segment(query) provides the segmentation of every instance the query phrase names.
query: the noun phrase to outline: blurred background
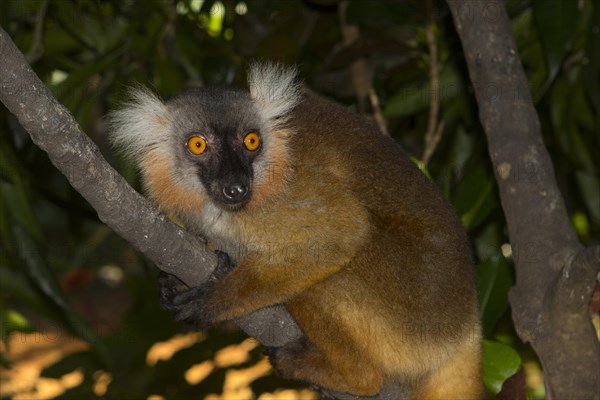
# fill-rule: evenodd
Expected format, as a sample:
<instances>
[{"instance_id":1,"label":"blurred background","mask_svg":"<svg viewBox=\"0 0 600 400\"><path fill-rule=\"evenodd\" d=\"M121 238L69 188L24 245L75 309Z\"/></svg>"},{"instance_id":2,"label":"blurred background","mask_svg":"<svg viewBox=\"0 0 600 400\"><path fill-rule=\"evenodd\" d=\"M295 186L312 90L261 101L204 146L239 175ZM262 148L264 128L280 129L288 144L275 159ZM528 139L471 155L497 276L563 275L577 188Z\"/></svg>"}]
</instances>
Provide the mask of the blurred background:
<instances>
[{"instance_id":1,"label":"blurred background","mask_svg":"<svg viewBox=\"0 0 600 400\"><path fill-rule=\"evenodd\" d=\"M127 87L139 82L167 98L195 85L244 85L246 68L251 60L265 59L298 65L303 82L312 88L375 120L383 131L393 136L414 158L456 208L471 238L476 265L485 342L484 380L492 398L508 378L515 386L526 386L529 399L544 399L543 374L534 352L515 335L507 295L514 280L513 258L535 256L535 237L527 250L517 252L510 245L486 144L458 38L445 2L436 0L147 0L0 0L0 24L15 41L42 80L70 111L109 161L139 190L139 179L133 167L114 155L107 141L105 115L122 101ZM316 395L302 384L282 380L273 373L258 344L229 324L202 333L177 323L157 306L156 268L99 221L96 214L34 144L12 115L0 104L0 398L5 399L87 398L130 399L312 399ZM559 185L580 240L586 245L600 243L600 5L592 0L507 0L506 5ZM519 165L518 178L535 181L535 166ZM519 94L497 94L490 83L490 96ZM497 11L490 7L489 17L492 21Z\"/></svg>"}]
</instances>

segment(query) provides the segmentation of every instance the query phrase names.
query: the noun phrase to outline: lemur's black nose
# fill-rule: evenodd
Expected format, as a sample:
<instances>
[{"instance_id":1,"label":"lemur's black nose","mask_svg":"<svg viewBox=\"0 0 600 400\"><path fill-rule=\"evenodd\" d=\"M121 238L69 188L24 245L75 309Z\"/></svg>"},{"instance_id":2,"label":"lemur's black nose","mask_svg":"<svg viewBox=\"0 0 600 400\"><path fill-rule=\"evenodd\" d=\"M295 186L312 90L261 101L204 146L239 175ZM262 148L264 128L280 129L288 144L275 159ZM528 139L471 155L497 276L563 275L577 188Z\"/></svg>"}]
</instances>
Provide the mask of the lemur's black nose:
<instances>
[{"instance_id":1,"label":"lemur's black nose","mask_svg":"<svg viewBox=\"0 0 600 400\"><path fill-rule=\"evenodd\" d=\"M245 199L248 193L248 188L246 185L238 184L234 184L223 187L223 193L226 198L232 202L236 203L240 202Z\"/></svg>"}]
</instances>

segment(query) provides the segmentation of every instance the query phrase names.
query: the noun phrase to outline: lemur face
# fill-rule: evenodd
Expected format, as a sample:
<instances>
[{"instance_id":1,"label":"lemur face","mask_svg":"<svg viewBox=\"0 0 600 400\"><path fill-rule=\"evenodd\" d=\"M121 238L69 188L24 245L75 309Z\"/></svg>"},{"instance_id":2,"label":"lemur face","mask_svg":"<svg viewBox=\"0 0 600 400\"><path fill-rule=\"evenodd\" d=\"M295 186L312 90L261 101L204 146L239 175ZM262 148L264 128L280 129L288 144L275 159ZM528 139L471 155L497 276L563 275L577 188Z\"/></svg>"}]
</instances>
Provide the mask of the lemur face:
<instances>
[{"instance_id":1,"label":"lemur face","mask_svg":"<svg viewBox=\"0 0 600 400\"><path fill-rule=\"evenodd\" d=\"M290 132L284 128L290 112L300 100L301 94L296 81L296 70L272 64L253 64L248 73L249 90L225 88L204 88L190 90L165 102L147 89L135 88L129 92L130 98L122 109L112 112L110 117L112 142L120 151L134 160L140 168L146 192L164 211L179 215L196 216L202 214L204 206L211 204L221 210L235 212L245 207L250 202L257 203L274 194L280 186L267 181L265 172L275 164L283 170L287 161L287 142Z\"/></svg>"},{"instance_id":2,"label":"lemur face","mask_svg":"<svg viewBox=\"0 0 600 400\"><path fill-rule=\"evenodd\" d=\"M232 211L242 208L251 199L255 172L253 166L254 161L261 156L263 148L262 132L267 129L249 94L243 91L203 89L187 92L171 100L167 103L171 116L171 129L175 140L169 145L176 146L173 153L177 155L179 171L187 175L180 178L184 181L198 180L214 204L221 208Z\"/></svg>"}]
</instances>

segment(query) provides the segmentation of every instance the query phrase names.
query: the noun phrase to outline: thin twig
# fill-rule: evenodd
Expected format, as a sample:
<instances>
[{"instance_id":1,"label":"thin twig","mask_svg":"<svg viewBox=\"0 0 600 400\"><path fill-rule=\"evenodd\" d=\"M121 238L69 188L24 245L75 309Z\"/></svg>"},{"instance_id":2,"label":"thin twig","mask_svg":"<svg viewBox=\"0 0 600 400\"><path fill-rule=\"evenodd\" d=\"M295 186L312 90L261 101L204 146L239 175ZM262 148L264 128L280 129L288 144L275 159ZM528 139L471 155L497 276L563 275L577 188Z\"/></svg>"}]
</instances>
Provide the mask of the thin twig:
<instances>
[{"instance_id":1,"label":"thin twig","mask_svg":"<svg viewBox=\"0 0 600 400\"><path fill-rule=\"evenodd\" d=\"M422 161L426 167L442 137L442 134L445 127L445 121L443 120L437 124L436 130L433 133L430 138L426 138L426 145L422 160Z\"/></svg>"},{"instance_id":2,"label":"thin twig","mask_svg":"<svg viewBox=\"0 0 600 400\"><path fill-rule=\"evenodd\" d=\"M44 0L36 16L36 21L32 43L26 55L26 58L29 63L32 64L36 61L43 55L44 51L44 46L43 42L44 38L44 27L46 14L49 3L49 0Z\"/></svg>"},{"instance_id":3,"label":"thin twig","mask_svg":"<svg viewBox=\"0 0 600 400\"><path fill-rule=\"evenodd\" d=\"M390 135L387 129L385 120L380 106L379 99L373 87L372 86L369 93L369 97L373 111L375 121L376 121L381 132L386 135Z\"/></svg>"},{"instance_id":4,"label":"thin twig","mask_svg":"<svg viewBox=\"0 0 600 400\"><path fill-rule=\"evenodd\" d=\"M425 139L424 150L422 158L422 162L427 166L441 138L444 125L443 121L438 123L439 105L440 98L439 94L440 90L438 63L438 56L437 45L435 37L435 25L433 4L432 0L427 0L427 20L425 26L425 31L429 54L430 96L430 105L427 132L425 134Z\"/></svg>"},{"instance_id":5,"label":"thin twig","mask_svg":"<svg viewBox=\"0 0 600 400\"><path fill-rule=\"evenodd\" d=\"M358 101L359 111L363 114L366 110L366 99L368 98L371 104L374 114L374 118L383 134L389 135L383 115L380 108L378 98L372 84L367 68L366 60L362 57L353 62L351 67L352 79ZM347 23L346 15L348 4L348 0L344 0L340 2L339 9L340 22L343 38L344 46L348 46L357 41L360 33L358 27Z\"/></svg>"}]
</instances>

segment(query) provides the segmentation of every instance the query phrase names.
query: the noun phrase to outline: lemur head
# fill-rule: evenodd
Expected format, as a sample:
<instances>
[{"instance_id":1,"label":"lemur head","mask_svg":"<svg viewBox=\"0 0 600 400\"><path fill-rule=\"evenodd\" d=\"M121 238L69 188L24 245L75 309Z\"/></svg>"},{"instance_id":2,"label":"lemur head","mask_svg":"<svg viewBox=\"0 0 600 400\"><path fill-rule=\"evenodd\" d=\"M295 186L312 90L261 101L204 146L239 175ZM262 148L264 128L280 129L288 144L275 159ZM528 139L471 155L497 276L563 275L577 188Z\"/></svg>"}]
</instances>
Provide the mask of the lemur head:
<instances>
[{"instance_id":1,"label":"lemur head","mask_svg":"<svg viewBox=\"0 0 600 400\"><path fill-rule=\"evenodd\" d=\"M277 182L270 182L269 169L285 167L288 162L287 140L291 132L286 126L288 114L301 98L296 78L296 70L272 64L253 64L248 73L249 91L225 88L206 88L190 90L165 102L146 89L138 88L131 91L129 100L123 108L110 114L111 138L114 145L136 161L140 168L146 191L166 211L182 214L201 211L208 201L222 210L233 211L239 210L255 199L271 195L277 188Z\"/></svg>"}]
</instances>

